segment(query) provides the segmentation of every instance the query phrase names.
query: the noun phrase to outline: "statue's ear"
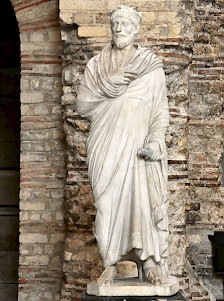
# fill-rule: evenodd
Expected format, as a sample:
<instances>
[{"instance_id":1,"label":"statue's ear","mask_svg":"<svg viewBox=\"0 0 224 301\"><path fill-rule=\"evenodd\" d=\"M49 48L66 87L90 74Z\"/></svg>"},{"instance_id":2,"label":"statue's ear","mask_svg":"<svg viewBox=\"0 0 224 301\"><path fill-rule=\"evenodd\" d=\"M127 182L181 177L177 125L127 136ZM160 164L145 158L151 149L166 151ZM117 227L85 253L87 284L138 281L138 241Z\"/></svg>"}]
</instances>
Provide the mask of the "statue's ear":
<instances>
[{"instance_id":1,"label":"statue's ear","mask_svg":"<svg viewBox=\"0 0 224 301\"><path fill-rule=\"evenodd\" d=\"M139 26L136 28L135 26L134 32L135 36L139 31Z\"/></svg>"}]
</instances>

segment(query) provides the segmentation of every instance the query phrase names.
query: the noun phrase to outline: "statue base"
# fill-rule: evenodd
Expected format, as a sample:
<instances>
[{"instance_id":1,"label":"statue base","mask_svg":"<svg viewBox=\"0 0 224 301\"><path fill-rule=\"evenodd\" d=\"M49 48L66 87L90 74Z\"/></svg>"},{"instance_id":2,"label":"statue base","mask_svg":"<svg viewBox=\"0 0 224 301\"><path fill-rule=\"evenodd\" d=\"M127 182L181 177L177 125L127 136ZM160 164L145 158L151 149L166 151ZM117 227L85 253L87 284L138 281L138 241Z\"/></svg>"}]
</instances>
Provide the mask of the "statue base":
<instances>
[{"instance_id":1,"label":"statue base","mask_svg":"<svg viewBox=\"0 0 224 301\"><path fill-rule=\"evenodd\" d=\"M179 292L172 296L93 296L89 295L85 292L82 293L81 297L81 301L186 301L188 300L181 290Z\"/></svg>"},{"instance_id":2,"label":"statue base","mask_svg":"<svg viewBox=\"0 0 224 301\"><path fill-rule=\"evenodd\" d=\"M113 284L106 284L100 285L95 282L92 282L87 285L87 294L97 296L170 296L174 295L178 292L179 288L179 282L177 278L173 276L169 276L167 284L153 285L147 282L134 278L129 279L115 280Z\"/></svg>"}]
</instances>

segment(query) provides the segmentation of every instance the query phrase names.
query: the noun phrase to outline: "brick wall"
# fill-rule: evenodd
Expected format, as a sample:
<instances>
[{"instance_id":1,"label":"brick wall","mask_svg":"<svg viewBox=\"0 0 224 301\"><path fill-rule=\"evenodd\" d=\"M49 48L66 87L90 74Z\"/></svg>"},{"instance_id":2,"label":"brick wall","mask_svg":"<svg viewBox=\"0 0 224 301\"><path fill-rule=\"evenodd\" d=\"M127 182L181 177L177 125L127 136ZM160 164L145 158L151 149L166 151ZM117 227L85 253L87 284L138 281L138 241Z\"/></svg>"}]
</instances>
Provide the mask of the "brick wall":
<instances>
[{"instance_id":1,"label":"brick wall","mask_svg":"<svg viewBox=\"0 0 224 301\"><path fill-rule=\"evenodd\" d=\"M223 49L221 39L223 32L222 20L223 12L223 1L200 0L196 1L184 0L152 1L138 0L70 1L60 0L60 15L63 46L63 87L64 127L67 139L68 161L68 173L66 191L66 210L65 214L68 232L66 240L64 271L65 279L62 292L62 300L75 300L85 288L90 279L94 279L101 273L102 265L93 234L95 213L92 196L87 174L85 141L88 134L89 124L74 111L74 104L78 85L86 64L91 57L99 52L110 40L109 16L108 12L120 4L129 5L143 13L143 22L136 41L141 45L148 47L163 59L166 76L171 120L166 139L169 157L170 245L170 270L180 278L180 283L190 299L208 300L222 295L222 283L214 276L211 265L212 251L208 236L213 234L215 229L223 229L223 188L220 183L221 170L220 163L223 152L223 104L222 100L223 80Z\"/></svg>"},{"instance_id":2,"label":"brick wall","mask_svg":"<svg viewBox=\"0 0 224 301\"><path fill-rule=\"evenodd\" d=\"M74 111L74 104L78 85L86 64L90 58L101 50L110 39L110 33L108 12L119 4L129 5L143 12L143 22L137 41L140 45L148 47L163 59L166 75L171 120L166 138L169 157L170 245L170 270L180 278L180 283L191 300L211 300L213 292L216 298L223 298L221 280L215 277L212 268L212 251L208 236L213 234L214 230L223 230L223 188L221 184L221 168L220 163L223 156L223 50L222 42L223 28L223 0L170 0L166 1L148 0L92 0L60 0L60 12L61 36L59 27L57 0L12 0L19 26L21 43L21 151L20 236L19 301L36 300L77 300L91 278L95 279L102 271L102 264L93 234L95 214L92 195L87 174L85 143L90 124ZM61 84L61 72L63 68L63 95ZM65 146L67 150L67 168L65 164ZM62 296L60 296L62 276L63 276ZM64 216L66 221L66 230L64 226ZM65 178L67 173L66 189Z\"/></svg>"},{"instance_id":3,"label":"brick wall","mask_svg":"<svg viewBox=\"0 0 224 301\"><path fill-rule=\"evenodd\" d=\"M170 106L171 120L169 131L167 135L167 142L169 149L169 159L170 167L169 172L170 220L171 246L170 267L173 273L183 278L183 286L187 284L184 277L185 261L185 250L188 244L186 236L185 217L185 204L188 198L187 174L187 158L188 154L187 145L188 111L188 76L192 53L191 12L191 7L178 1L68 1L60 1L60 14L63 45L63 94L62 99L65 115L64 127L67 139L68 159L68 174L66 190L67 206L65 215L67 224L68 234L66 239L64 271L65 279L63 289L62 300L75 300L85 288L90 279L95 279L102 272L102 264L93 234L95 213L92 195L87 174L85 141L88 134L89 123L78 115L74 109L74 105L77 87L82 73L88 60L102 49L110 40L109 16L108 12L119 4L129 5L143 12L143 22L136 41L141 45L148 47L163 59L167 76L168 93ZM186 20L185 27L183 25Z\"/></svg>"},{"instance_id":4,"label":"brick wall","mask_svg":"<svg viewBox=\"0 0 224 301\"><path fill-rule=\"evenodd\" d=\"M188 161L189 185L189 199L186 210L187 233L190 242L190 246L188 250L188 257L195 271L205 284L214 294L217 299L223 299L222 278L214 277L212 262L212 247L207 235L213 235L213 231L223 231L224 204L223 200L224 192L224 188L221 184L221 161L223 154L223 129L224 125L223 114L223 74L224 68L222 40L223 30L223 3L220 1L203 1L194 1L194 19L193 23L194 33L194 43L191 68L189 78L189 97L190 101L189 108L189 123L188 142L189 156Z\"/></svg>"},{"instance_id":5,"label":"brick wall","mask_svg":"<svg viewBox=\"0 0 224 301\"><path fill-rule=\"evenodd\" d=\"M21 47L21 171L20 198L20 244L19 277L19 301L42 300L60 300L60 296L62 273L62 257L65 235L63 209L65 175L66 175L64 150L65 146L62 125L61 92L61 41L58 18L58 4L56 0L45 0L39 1L29 0L25 1L11 0L19 24Z\"/></svg>"}]
</instances>

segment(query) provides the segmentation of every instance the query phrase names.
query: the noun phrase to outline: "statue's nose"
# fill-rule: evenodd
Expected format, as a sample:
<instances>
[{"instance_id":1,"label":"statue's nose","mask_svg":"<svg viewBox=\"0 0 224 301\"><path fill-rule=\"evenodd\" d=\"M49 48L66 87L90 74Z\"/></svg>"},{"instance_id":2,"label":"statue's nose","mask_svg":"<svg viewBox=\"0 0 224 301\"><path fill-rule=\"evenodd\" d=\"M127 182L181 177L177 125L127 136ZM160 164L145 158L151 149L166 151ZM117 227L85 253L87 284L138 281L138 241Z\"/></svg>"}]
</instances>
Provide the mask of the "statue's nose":
<instances>
[{"instance_id":1,"label":"statue's nose","mask_svg":"<svg viewBox=\"0 0 224 301\"><path fill-rule=\"evenodd\" d=\"M118 23L117 28L117 32L120 32L121 30L121 25L122 24Z\"/></svg>"}]
</instances>

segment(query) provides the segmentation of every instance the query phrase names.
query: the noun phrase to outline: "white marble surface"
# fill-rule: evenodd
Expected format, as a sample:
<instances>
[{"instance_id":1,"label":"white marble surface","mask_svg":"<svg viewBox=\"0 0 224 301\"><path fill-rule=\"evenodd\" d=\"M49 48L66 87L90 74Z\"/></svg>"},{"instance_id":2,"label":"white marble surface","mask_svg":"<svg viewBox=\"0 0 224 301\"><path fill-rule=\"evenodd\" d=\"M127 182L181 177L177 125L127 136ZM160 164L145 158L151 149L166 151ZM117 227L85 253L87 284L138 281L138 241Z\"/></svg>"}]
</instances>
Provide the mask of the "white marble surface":
<instances>
[{"instance_id":1,"label":"white marble surface","mask_svg":"<svg viewBox=\"0 0 224 301\"><path fill-rule=\"evenodd\" d=\"M176 277L170 276L167 284L159 285L151 285L147 282L139 281L135 278L123 280L115 280L113 284L108 285L104 284L105 285L99 285L95 282L92 282L87 285L87 294L91 295L102 296L171 296L177 293L179 289L179 282Z\"/></svg>"},{"instance_id":2,"label":"white marble surface","mask_svg":"<svg viewBox=\"0 0 224 301\"><path fill-rule=\"evenodd\" d=\"M167 158L165 140L165 136L169 122L169 112L166 91L166 81L162 61L148 49L135 45L134 40L140 25L140 14L129 7L121 6L111 13L112 43L104 48L101 53L91 59L88 63L78 91L76 104L78 113L92 122L87 142L88 164L88 170L94 197L94 203L97 211L95 223L96 227L96 238L105 268L105 271L97 282L102 284L113 283L115 272L112 268L120 261L134 253L139 270L139 275L143 271L144 279L151 283L160 283L169 275L167 267L168 247L168 219L167 208L168 204L167 195Z\"/></svg>"}]
</instances>

